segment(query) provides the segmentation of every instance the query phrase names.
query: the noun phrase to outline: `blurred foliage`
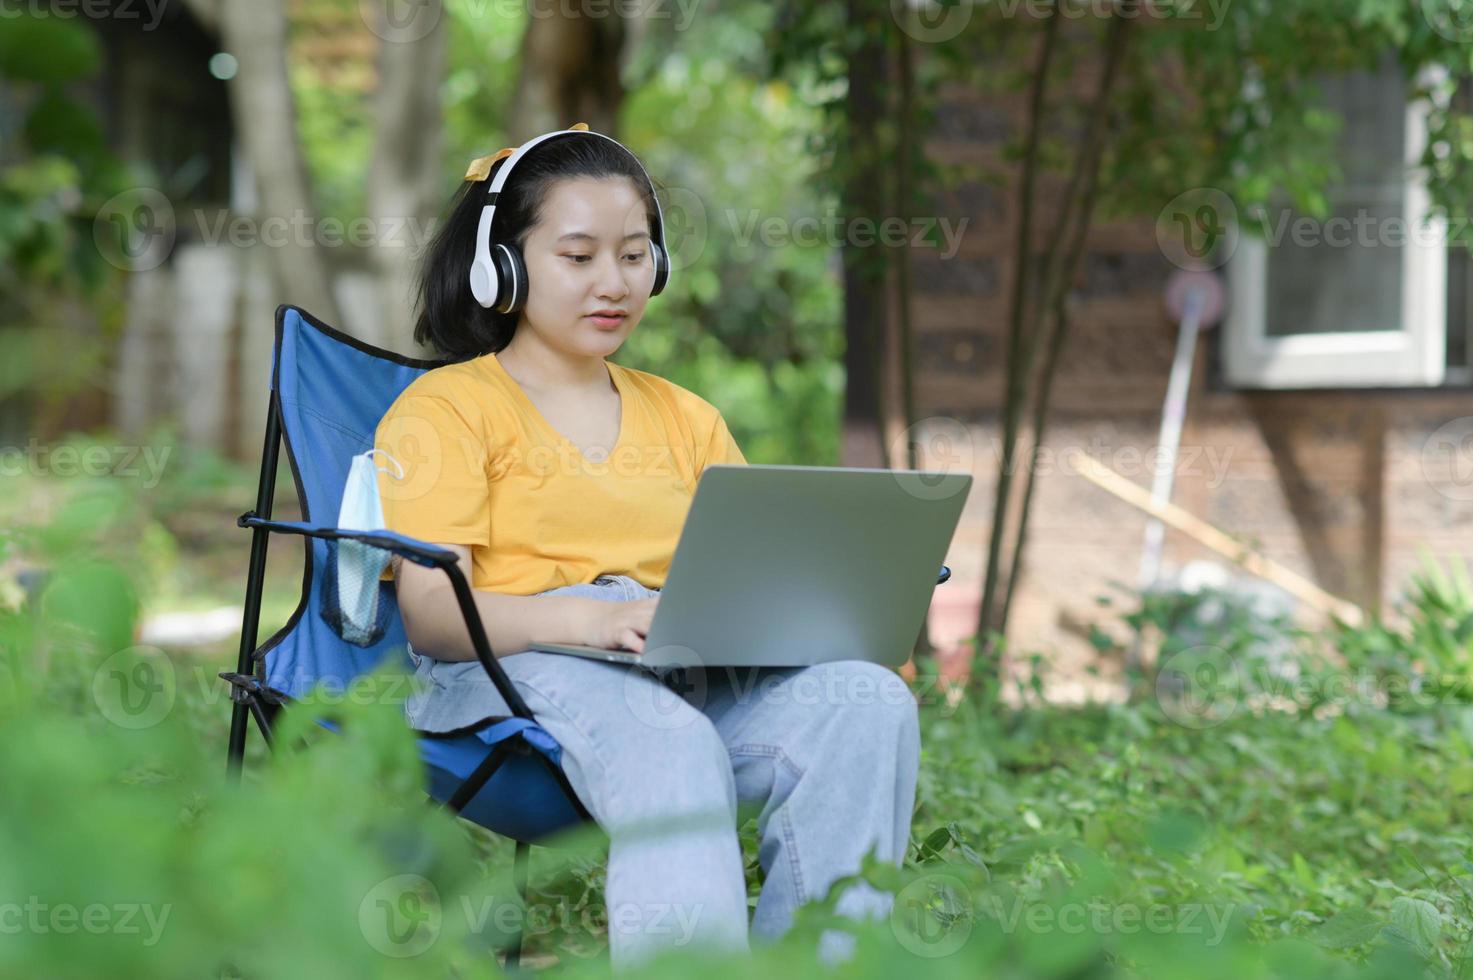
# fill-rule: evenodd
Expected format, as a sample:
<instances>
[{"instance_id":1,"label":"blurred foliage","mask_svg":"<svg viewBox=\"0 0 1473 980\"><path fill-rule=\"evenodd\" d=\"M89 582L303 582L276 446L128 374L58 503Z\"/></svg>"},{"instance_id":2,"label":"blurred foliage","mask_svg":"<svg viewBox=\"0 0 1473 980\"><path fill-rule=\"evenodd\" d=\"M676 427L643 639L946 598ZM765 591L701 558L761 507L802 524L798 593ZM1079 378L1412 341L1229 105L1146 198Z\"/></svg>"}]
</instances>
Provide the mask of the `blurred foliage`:
<instances>
[{"instance_id":1,"label":"blurred foliage","mask_svg":"<svg viewBox=\"0 0 1473 980\"><path fill-rule=\"evenodd\" d=\"M1332 705L1243 699L1232 714L1185 716L1157 673L1130 703L1020 710L970 699L954 704L922 684L922 762L910 852L902 869L873 861L801 910L791 933L743 961L680 948L640 973L654 977L812 974L819 932L837 926L856 935L855 955L836 975L974 977L1459 977L1473 926L1473 851L1463 830L1473 781L1473 706L1444 701L1408 713L1351 697ZM0 555L48 570L40 588L0 590L0 911L0 976L336 977L498 974L492 955L514 924L509 845L423 804L420 766L388 674L350 698L312 698L284 714L274 755L253 736L242 786L225 781L222 762L229 705L212 663L192 653L136 646L137 617L152 584L136 574L147 551L136 531L144 503L137 483L99 477L46 488L57 505L44 523L0 522ZM527 951L570 977L606 975L605 842L586 831L534 855ZM1166 654L1200 648L1203 628L1232 655L1292 664L1302 659L1285 623L1259 618L1224 592L1157 598L1119 615L1130 629L1160 629ZM860 878L898 895L889 918L859 925L833 914L838 891ZM177 474L175 492L208 492L222 476L207 464ZM1451 579L1408 596L1445 620ZM761 886L751 821L740 832L752 893ZM342 733L324 731L317 718L338 721Z\"/></svg>"},{"instance_id":2,"label":"blurred foliage","mask_svg":"<svg viewBox=\"0 0 1473 980\"><path fill-rule=\"evenodd\" d=\"M1417 711L1430 702L1473 703L1473 588L1465 559L1454 555L1444 564L1424 552L1419 569L1410 578L1405 597L1390 619L1378 615L1361 627L1342 626L1333 641L1350 666L1366 672L1378 686L1388 690L1387 705L1392 710Z\"/></svg>"},{"instance_id":3,"label":"blurred foliage","mask_svg":"<svg viewBox=\"0 0 1473 980\"><path fill-rule=\"evenodd\" d=\"M7 102L0 123L0 327L0 403L16 406L8 424L37 410L43 418L78 392L96 386L108 350L78 329L79 310L87 309L107 323L116 316L116 270L105 261L93 236L113 234L116 229L93 221L107 200L128 185L131 173L107 148L102 122L91 105L76 93L76 83L96 76L102 65L102 49L93 31L82 20L50 16L34 4L0 16L0 96Z\"/></svg>"},{"instance_id":4,"label":"blurred foliage","mask_svg":"<svg viewBox=\"0 0 1473 980\"><path fill-rule=\"evenodd\" d=\"M836 464L843 383L841 286L835 242L808 245L764 242L759 223L772 219L823 218L838 206L832 193L808 182L826 163L806 152L811 132L821 121L807 94L782 81L766 82L758 70L773 11L762 4L734 4L711 9L685 22L672 7L649 21L647 41L634 51L625 73L629 91L621 111L618 137L639 155L656 184L676 265L669 289L657 299L615 360L661 375L701 394L721 408L749 460ZM470 159L536 134L508 134L502 121L515 84L520 35L527 15L523 6L447 0L450 34L444 97L444 200L448 203ZM372 131L372 94L358 76L299 63L292 70L304 150L322 211L346 220L362 213ZM770 179L779 168L789 179Z\"/></svg>"}]
</instances>

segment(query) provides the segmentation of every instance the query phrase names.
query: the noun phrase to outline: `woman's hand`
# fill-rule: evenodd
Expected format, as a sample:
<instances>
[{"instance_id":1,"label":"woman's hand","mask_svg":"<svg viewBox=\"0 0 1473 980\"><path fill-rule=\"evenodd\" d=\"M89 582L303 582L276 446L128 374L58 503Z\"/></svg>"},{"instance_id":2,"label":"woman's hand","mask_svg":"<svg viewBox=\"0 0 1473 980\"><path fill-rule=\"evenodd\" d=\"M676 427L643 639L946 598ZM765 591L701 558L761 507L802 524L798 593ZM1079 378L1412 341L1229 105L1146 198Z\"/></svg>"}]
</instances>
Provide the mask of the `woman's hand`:
<instances>
[{"instance_id":1,"label":"woman's hand","mask_svg":"<svg viewBox=\"0 0 1473 980\"><path fill-rule=\"evenodd\" d=\"M642 652L644 640L649 630L659 597L616 602L600 600L590 600L589 612L585 621L583 644L608 649L619 648Z\"/></svg>"}]
</instances>

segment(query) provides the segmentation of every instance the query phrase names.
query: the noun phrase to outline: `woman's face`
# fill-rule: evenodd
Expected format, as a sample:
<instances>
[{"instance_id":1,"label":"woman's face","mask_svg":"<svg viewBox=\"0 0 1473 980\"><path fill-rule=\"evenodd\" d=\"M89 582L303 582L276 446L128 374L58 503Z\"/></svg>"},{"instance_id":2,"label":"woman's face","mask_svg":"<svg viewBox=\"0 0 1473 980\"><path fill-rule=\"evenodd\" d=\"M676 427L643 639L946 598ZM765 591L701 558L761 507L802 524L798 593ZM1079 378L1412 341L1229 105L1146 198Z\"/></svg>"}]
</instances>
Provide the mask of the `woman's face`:
<instances>
[{"instance_id":1,"label":"woman's face","mask_svg":"<svg viewBox=\"0 0 1473 980\"><path fill-rule=\"evenodd\" d=\"M646 209L631 180L622 177L601 179L580 178L557 181L546 196L539 221L531 228L522 246L529 282L529 294L518 329L530 327L547 346L580 356L605 357L615 352L640 321L653 286L654 270ZM605 310L622 311L625 315L612 324L602 323L590 315Z\"/></svg>"}]
</instances>

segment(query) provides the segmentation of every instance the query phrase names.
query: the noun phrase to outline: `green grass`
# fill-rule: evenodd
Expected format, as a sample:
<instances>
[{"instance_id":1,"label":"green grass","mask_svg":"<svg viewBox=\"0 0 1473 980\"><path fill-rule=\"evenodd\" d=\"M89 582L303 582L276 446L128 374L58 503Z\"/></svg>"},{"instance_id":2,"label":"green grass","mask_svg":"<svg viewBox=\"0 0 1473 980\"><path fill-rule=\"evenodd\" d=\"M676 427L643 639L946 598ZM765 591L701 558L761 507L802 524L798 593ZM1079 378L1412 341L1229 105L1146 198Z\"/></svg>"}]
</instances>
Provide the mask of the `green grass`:
<instances>
[{"instance_id":1,"label":"green grass","mask_svg":"<svg viewBox=\"0 0 1473 980\"><path fill-rule=\"evenodd\" d=\"M1402 624L1310 635L1258 620L1219 596L1164 597L1100 609L1101 625L1155 636L1161 668L1134 675L1126 705L1012 708L986 687L950 708L921 683L923 752L911 845L903 869L868 862L861 876L899 896L890 919L855 927L859 950L844 975L1025 976L1462 976L1473 920L1469 793L1473 788L1473 711L1450 680L1467 669L1473 607L1462 579L1428 572L1413 583ZM252 737L242 793L222 778L229 704L213 672L234 666L235 643L157 653L130 647L142 611L241 601L249 535L233 526L250 486L171 495L169 510L157 514L112 484L58 489L44 524L18 525L4 538L8 556L53 570L48 590L27 608L0 607L0 854L0 916L41 898L55 906L172 910L155 943L116 928L93 934L32 922L0 943L0 976L489 976L504 932L461 911L508 901L511 843L425 807L417 756L397 703L383 696L341 708L347 734L323 733L306 707L289 713L274 757ZM586 831L534 852L528 957L549 973L573 976L607 971L603 838ZM790 936L746 962L678 949L650 975L813 972L817 933L833 918L830 897L803 909ZM438 910L426 947L409 957L375 925L379 900L395 911ZM300 548L274 548L264 635L295 605ZM753 819L740 826L752 899L761 887ZM1417 696L1396 693L1395 679L1414 679ZM1124 653L1101 639L1103 662Z\"/></svg>"}]
</instances>

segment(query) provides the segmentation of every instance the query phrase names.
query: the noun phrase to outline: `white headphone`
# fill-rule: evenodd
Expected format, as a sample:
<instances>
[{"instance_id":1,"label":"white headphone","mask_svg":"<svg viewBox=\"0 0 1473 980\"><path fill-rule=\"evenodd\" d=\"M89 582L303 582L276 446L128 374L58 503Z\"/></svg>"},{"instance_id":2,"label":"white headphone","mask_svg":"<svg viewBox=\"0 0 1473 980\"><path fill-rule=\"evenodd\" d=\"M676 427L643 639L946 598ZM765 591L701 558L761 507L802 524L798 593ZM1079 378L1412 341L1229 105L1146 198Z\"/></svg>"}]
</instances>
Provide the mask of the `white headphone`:
<instances>
[{"instance_id":1,"label":"white headphone","mask_svg":"<svg viewBox=\"0 0 1473 980\"><path fill-rule=\"evenodd\" d=\"M515 244L492 243L491 230L498 197L514 167L530 150L548 140L582 134L607 140L629 153L620 143L603 134L589 131L584 123L580 123L571 128L543 134L521 145L500 166L490 183L487 202L483 207L478 226L475 257L469 273L469 283L475 299L484 308L494 308L501 313L515 313L524 306L528 292L528 281L525 263ZM653 185L638 158L631 153L644 176L654 202L656 221L651 233L650 248L656 271L650 296L659 295L668 281L670 270L668 257L664 247L663 218Z\"/></svg>"}]
</instances>

